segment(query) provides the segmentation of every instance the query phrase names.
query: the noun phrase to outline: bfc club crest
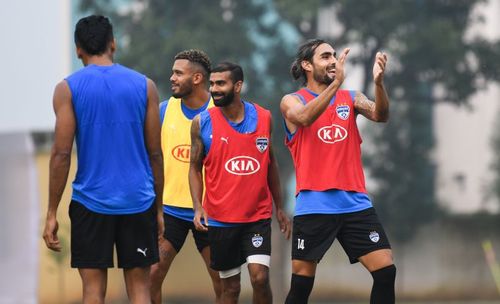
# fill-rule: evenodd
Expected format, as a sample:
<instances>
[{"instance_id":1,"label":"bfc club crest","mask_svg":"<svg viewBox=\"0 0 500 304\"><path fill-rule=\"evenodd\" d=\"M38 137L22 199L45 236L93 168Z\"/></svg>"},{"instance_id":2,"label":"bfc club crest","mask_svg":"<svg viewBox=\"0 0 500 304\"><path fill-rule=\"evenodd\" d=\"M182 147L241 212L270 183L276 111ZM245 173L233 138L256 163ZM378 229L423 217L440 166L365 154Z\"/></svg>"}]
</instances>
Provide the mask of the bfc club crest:
<instances>
[{"instance_id":1,"label":"bfc club crest","mask_svg":"<svg viewBox=\"0 0 500 304\"><path fill-rule=\"evenodd\" d=\"M349 117L350 111L350 107L347 105L340 105L336 107L336 110L337 116L343 120L347 120Z\"/></svg>"},{"instance_id":2,"label":"bfc club crest","mask_svg":"<svg viewBox=\"0 0 500 304\"><path fill-rule=\"evenodd\" d=\"M256 146L258 150L262 153L268 148L269 143L269 139L266 137L258 137L256 140Z\"/></svg>"},{"instance_id":3,"label":"bfc club crest","mask_svg":"<svg viewBox=\"0 0 500 304\"><path fill-rule=\"evenodd\" d=\"M379 234L375 231L371 231L373 232L370 232L369 237L372 242L376 243L378 242L380 238Z\"/></svg>"},{"instance_id":4,"label":"bfc club crest","mask_svg":"<svg viewBox=\"0 0 500 304\"><path fill-rule=\"evenodd\" d=\"M261 246L263 242L263 237L258 234L255 234L252 238L252 243L255 248L257 248Z\"/></svg>"}]
</instances>

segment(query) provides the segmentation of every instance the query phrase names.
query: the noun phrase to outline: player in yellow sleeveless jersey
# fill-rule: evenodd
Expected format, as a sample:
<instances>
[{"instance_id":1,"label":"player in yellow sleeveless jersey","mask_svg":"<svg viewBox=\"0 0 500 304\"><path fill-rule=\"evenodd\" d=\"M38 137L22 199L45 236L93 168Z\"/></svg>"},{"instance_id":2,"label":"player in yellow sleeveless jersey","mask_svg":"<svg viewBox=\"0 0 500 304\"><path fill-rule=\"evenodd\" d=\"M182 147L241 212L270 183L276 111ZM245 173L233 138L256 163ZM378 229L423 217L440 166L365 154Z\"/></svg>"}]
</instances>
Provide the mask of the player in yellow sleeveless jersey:
<instances>
[{"instance_id":1,"label":"player in yellow sleeveless jersey","mask_svg":"<svg viewBox=\"0 0 500 304\"><path fill-rule=\"evenodd\" d=\"M208 90L208 84L211 65L209 58L205 53L199 50L187 50L179 53L175 56L170 80L173 96L168 100L160 104L160 118L162 122L161 135L161 142L164 159L164 172L165 180L163 196L165 228L165 233L159 240L160 261L151 267L151 303L161 303L161 286L172 262L181 249L190 230L191 230L198 250L203 258L212 281L216 297L216 303L220 303L221 285L218 273L210 268L210 252L207 233L196 230L193 223L194 214L192 201L189 190L188 175L190 156L189 157L191 141L190 136L191 121L197 114L214 105Z\"/></svg>"}]
</instances>

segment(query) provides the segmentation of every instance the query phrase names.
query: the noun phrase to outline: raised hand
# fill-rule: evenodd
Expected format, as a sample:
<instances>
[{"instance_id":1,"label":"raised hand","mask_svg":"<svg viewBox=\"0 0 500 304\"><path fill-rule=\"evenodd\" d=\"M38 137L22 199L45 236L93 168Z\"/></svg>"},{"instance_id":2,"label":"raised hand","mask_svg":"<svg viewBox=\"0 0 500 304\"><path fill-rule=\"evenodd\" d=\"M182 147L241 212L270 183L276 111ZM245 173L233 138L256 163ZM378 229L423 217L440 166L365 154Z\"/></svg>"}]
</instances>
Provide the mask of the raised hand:
<instances>
[{"instance_id":1,"label":"raised hand","mask_svg":"<svg viewBox=\"0 0 500 304\"><path fill-rule=\"evenodd\" d=\"M379 85L383 83L384 74L386 65L388 59L386 54L381 52L377 52L375 59L375 62L373 68L373 75L374 81L376 85Z\"/></svg>"},{"instance_id":2,"label":"raised hand","mask_svg":"<svg viewBox=\"0 0 500 304\"><path fill-rule=\"evenodd\" d=\"M344 67L345 61L350 50L350 48L345 48L339 56L335 65L335 80L336 80L340 83L338 84L342 84L345 78Z\"/></svg>"}]
</instances>

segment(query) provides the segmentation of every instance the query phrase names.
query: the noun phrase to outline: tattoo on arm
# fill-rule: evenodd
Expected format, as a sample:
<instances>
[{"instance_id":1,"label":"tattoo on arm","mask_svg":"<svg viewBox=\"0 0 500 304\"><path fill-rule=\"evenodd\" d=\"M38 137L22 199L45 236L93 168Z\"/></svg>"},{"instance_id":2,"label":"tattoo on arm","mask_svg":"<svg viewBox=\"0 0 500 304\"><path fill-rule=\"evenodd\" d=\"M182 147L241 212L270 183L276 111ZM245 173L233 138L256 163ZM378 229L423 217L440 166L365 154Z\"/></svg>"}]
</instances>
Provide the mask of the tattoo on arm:
<instances>
[{"instance_id":1,"label":"tattoo on arm","mask_svg":"<svg viewBox=\"0 0 500 304\"><path fill-rule=\"evenodd\" d=\"M362 93L358 91L357 90L354 100L354 107L356 112L371 120L375 120L375 102L370 100Z\"/></svg>"},{"instance_id":2,"label":"tattoo on arm","mask_svg":"<svg viewBox=\"0 0 500 304\"><path fill-rule=\"evenodd\" d=\"M204 150L203 143L200 136L200 129L199 116L197 116L192 120L191 131L191 140L190 161L190 165L188 177L191 196L193 200L193 207L195 211L200 210L202 206L203 184L202 170L203 168L203 152Z\"/></svg>"},{"instance_id":3,"label":"tattoo on arm","mask_svg":"<svg viewBox=\"0 0 500 304\"><path fill-rule=\"evenodd\" d=\"M193 166L197 171L201 172L203 164L203 145L200 134L200 122L198 116L193 119L191 129L191 147L190 160L191 166Z\"/></svg>"}]
</instances>

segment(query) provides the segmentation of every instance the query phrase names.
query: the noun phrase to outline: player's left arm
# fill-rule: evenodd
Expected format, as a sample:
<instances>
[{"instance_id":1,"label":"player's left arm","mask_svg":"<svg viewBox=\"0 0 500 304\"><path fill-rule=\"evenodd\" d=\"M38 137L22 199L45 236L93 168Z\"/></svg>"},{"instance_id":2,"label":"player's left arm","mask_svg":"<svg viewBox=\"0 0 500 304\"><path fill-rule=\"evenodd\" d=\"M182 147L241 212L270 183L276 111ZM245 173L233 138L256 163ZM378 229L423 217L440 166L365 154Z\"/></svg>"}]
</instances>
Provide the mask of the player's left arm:
<instances>
[{"instance_id":1,"label":"player's left arm","mask_svg":"<svg viewBox=\"0 0 500 304\"><path fill-rule=\"evenodd\" d=\"M362 93L358 91L356 92L354 100L354 108L356 112L375 122L384 122L388 121L389 115L389 98L386 91L383 80L387 61L387 55L379 51L376 55L375 62L373 68L373 73L375 92L375 101L370 100Z\"/></svg>"},{"instance_id":2,"label":"player's left arm","mask_svg":"<svg viewBox=\"0 0 500 304\"><path fill-rule=\"evenodd\" d=\"M151 169L153 174L155 197L155 203L157 210L158 239L162 237L164 233L163 202L162 204L164 183L163 166L163 157L161 147L161 133L159 107L159 98L157 89L155 83L151 80L147 78L147 103L144 129L145 137L145 142L148 153Z\"/></svg>"},{"instance_id":3,"label":"player's left arm","mask_svg":"<svg viewBox=\"0 0 500 304\"><path fill-rule=\"evenodd\" d=\"M204 145L201 136L200 114L197 114L192 121L190 135L191 133L190 166L188 176L190 192L192 199L195 216L194 215L193 223L198 231L208 231L208 217L202 205L203 187L204 189L203 180L203 171L204 149Z\"/></svg>"},{"instance_id":4,"label":"player's left arm","mask_svg":"<svg viewBox=\"0 0 500 304\"><path fill-rule=\"evenodd\" d=\"M280 181L277 161L274 155L271 139L269 141L269 154L270 160L268 172L268 183L273 199L276 211L276 217L279 223L280 230L284 235L286 239L290 239L291 230L291 226L290 221L286 213L283 208L283 204L281 186Z\"/></svg>"}]
</instances>

